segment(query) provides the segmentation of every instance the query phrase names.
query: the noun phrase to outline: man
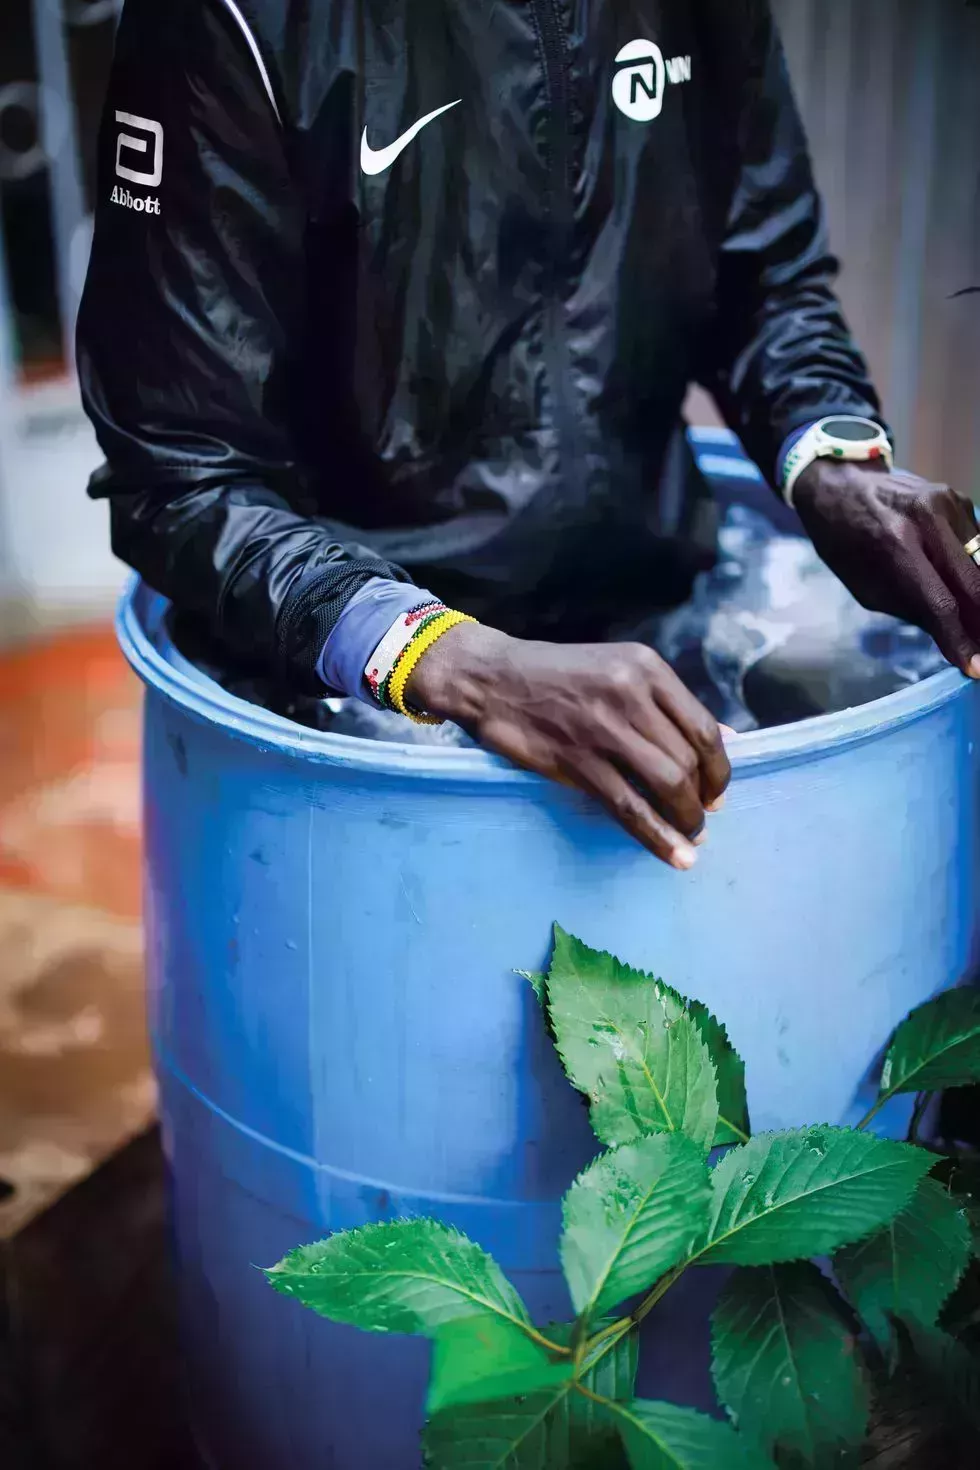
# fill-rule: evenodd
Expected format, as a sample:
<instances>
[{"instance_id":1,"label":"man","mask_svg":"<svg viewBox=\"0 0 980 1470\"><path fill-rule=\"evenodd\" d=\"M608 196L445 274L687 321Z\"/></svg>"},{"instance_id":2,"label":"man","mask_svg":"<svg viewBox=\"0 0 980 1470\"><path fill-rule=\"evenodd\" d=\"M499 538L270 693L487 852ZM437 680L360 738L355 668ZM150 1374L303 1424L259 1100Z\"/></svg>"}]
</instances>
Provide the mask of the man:
<instances>
[{"instance_id":1,"label":"man","mask_svg":"<svg viewBox=\"0 0 980 1470\"><path fill-rule=\"evenodd\" d=\"M260 665L299 693L386 694L393 707L455 720L510 759L591 792L654 854L683 869L731 774L717 725L653 650L615 638L646 616L680 604L714 552L711 508L677 429L688 382L708 386L756 462L788 489L819 554L866 606L919 623L963 672L980 676L980 572L970 557L976 528L968 501L893 469L877 397L837 305L819 201L768 0L203 0L126 0L105 117L94 252L80 323L79 362L86 401L108 461L93 490L110 498L115 549L238 660ZM437 599L480 620L447 622Z\"/></svg>"}]
</instances>

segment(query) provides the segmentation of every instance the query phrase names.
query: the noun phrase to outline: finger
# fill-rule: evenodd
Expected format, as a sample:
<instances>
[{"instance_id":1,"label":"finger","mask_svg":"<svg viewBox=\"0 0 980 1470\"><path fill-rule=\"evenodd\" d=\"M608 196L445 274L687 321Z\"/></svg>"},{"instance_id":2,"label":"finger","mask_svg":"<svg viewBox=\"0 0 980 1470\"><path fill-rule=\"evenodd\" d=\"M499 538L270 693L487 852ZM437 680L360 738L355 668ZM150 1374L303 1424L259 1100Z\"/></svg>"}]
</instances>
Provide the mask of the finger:
<instances>
[{"instance_id":1,"label":"finger","mask_svg":"<svg viewBox=\"0 0 980 1470\"><path fill-rule=\"evenodd\" d=\"M612 765L598 758L587 758L580 761L571 773L579 786L597 799L617 822L646 849L662 861L681 871L689 870L696 863L697 854L692 844L657 813L629 781Z\"/></svg>"},{"instance_id":2,"label":"finger","mask_svg":"<svg viewBox=\"0 0 980 1470\"><path fill-rule=\"evenodd\" d=\"M928 558L920 555L914 568L920 613L912 618L931 635L943 654L949 662L971 677L980 677L980 647L963 623L956 597Z\"/></svg>"},{"instance_id":3,"label":"finger","mask_svg":"<svg viewBox=\"0 0 980 1470\"><path fill-rule=\"evenodd\" d=\"M631 713L639 732L653 745L667 752L674 762L689 772L704 810L713 813L721 809L725 799L723 795L712 799L706 798L705 791L706 784L702 775L699 755L672 719L648 698L640 697ZM719 735L724 727L719 726Z\"/></svg>"},{"instance_id":4,"label":"finger","mask_svg":"<svg viewBox=\"0 0 980 1470\"><path fill-rule=\"evenodd\" d=\"M630 728L620 731L613 754L616 765L650 802L656 811L665 818L673 829L692 839L704 828L705 814L699 790L699 765L696 753L684 741L679 752L664 749Z\"/></svg>"},{"instance_id":5,"label":"finger","mask_svg":"<svg viewBox=\"0 0 980 1470\"><path fill-rule=\"evenodd\" d=\"M701 775L700 788L705 805L712 808L723 795L731 779L731 765L722 740L719 726L709 712L686 687L670 667L662 662L654 674L654 692L659 707L673 722L698 755Z\"/></svg>"},{"instance_id":6,"label":"finger","mask_svg":"<svg viewBox=\"0 0 980 1470\"><path fill-rule=\"evenodd\" d=\"M954 594L962 624L973 641L980 645L980 569L964 549L965 541L959 540L960 532L943 519L933 523L925 538L926 550L935 569L944 583Z\"/></svg>"},{"instance_id":7,"label":"finger","mask_svg":"<svg viewBox=\"0 0 980 1470\"><path fill-rule=\"evenodd\" d=\"M702 780L699 754L668 715L641 692L628 712L633 726L646 745L666 756L671 764L664 769L664 780L667 784L678 781L677 768L688 777L681 799L691 798L703 809ZM623 736L621 728L617 733L617 741ZM644 776L643 784L650 785Z\"/></svg>"},{"instance_id":8,"label":"finger","mask_svg":"<svg viewBox=\"0 0 980 1470\"><path fill-rule=\"evenodd\" d=\"M979 533L975 509L971 501L957 491L949 490L946 502L949 507L949 522L962 547Z\"/></svg>"},{"instance_id":9,"label":"finger","mask_svg":"<svg viewBox=\"0 0 980 1470\"><path fill-rule=\"evenodd\" d=\"M706 804L705 810L710 814L715 814L721 810L725 805L726 797L722 795L712 802ZM719 723L719 731L724 742L736 737L738 732L731 727L724 724Z\"/></svg>"}]
</instances>

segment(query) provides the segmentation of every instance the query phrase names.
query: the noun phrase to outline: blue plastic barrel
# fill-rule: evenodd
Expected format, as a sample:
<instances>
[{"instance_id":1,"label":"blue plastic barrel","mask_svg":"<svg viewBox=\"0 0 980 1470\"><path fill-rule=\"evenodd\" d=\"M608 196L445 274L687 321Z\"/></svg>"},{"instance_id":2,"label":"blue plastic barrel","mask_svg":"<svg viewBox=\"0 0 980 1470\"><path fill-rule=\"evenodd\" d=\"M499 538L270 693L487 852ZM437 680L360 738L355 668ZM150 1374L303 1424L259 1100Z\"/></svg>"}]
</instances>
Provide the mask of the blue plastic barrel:
<instances>
[{"instance_id":1,"label":"blue plastic barrel","mask_svg":"<svg viewBox=\"0 0 980 1470\"><path fill-rule=\"evenodd\" d=\"M868 1075L891 1028L911 1007L971 968L978 926L977 691L952 670L862 709L742 737L733 744L734 786L693 875L681 876L655 863L585 799L517 771L481 751L377 744L309 731L228 695L172 651L159 597L134 587L119 614L123 649L147 685L145 763L148 952L153 1034L170 1162L186 1358L200 1444L216 1470L415 1470L427 1364L426 1344L335 1327L272 1292L256 1268L327 1232L408 1215L432 1215L460 1227L493 1253L542 1318L568 1310L555 1256L561 1193L595 1149L583 1106L562 1078L530 988L513 971L545 962L552 921L705 1000L726 1022L746 1061L754 1127L850 1120L865 1106Z\"/></svg>"}]
</instances>

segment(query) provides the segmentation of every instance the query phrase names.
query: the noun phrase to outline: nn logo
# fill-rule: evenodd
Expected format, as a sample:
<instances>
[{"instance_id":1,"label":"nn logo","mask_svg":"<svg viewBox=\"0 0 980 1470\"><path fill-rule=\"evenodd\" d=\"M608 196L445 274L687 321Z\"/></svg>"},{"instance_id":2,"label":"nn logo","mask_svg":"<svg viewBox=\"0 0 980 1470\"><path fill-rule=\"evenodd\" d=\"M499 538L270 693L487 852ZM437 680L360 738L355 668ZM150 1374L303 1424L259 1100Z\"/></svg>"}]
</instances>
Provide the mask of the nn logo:
<instances>
[{"instance_id":1,"label":"nn logo","mask_svg":"<svg viewBox=\"0 0 980 1470\"><path fill-rule=\"evenodd\" d=\"M621 49L616 58L617 71L612 82L612 97L619 110L634 121L648 123L657 118L662 110L666 83L677 84L691 81L691 56L681 56L665 59L659 46L652 42L641 39L629 42Z\"/></svg>"}]
</instances>

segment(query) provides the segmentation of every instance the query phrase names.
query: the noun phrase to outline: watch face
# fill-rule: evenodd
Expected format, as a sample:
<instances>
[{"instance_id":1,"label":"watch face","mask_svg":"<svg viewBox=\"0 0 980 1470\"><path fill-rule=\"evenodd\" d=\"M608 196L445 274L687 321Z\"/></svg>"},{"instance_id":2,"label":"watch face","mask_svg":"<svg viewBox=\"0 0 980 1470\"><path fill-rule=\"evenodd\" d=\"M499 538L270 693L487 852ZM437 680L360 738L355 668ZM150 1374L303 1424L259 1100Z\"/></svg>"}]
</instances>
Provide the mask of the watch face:
<instances>
[{"instance_id":1,"label":"watch face","mask_svg":"<svg viewBox=\"0 0 980 1470\"><path fill-rule=\"evenodd\" d=\"M852 442L868 442L877 440L881 434L880 428L869 421L851 419L827 419L821 425L822 432L833 439Z\"/></svg>"}]
</instances>

